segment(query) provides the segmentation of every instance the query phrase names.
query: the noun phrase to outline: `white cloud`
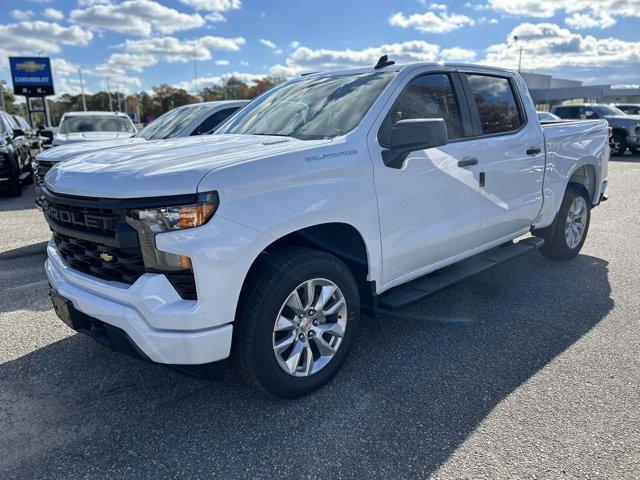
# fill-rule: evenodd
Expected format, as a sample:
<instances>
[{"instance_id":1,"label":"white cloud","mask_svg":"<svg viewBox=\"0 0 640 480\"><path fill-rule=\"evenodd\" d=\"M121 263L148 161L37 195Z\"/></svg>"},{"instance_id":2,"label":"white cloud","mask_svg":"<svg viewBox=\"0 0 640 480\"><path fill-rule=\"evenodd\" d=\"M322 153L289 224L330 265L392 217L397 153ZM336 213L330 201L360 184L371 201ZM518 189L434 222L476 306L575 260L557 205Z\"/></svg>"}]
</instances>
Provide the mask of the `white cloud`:
<instances>
[{"instance_id":1,"label":"white cloud","mask_svg":"<svg viewBox=\"0 0 640 480\"><path fill-rule=\"evenodd\" d=\"M83 46L89 44L94 35L89 31L77 26L65 27L56 23L41 21L31 21L0 25L0 59L7 63L5 59L10 55L32 55L42 52L49 54L54 53L59 53L64 45Z\"/></svg>"},{"instance_id":2,"label":"white cloud","mask_svg":"<svg viewBox=\"0 0 640 480\"><path fill-rule=\"evenodd\" d=\"M250 64L250 63L244 60L241 60L240 63L240 65L245 66L249 66Z\"/></svg>"},{"instance_id":3,"label":"white cloud","mask_svg":"<svg viewBox=\"0 0 640 480\"><path fill-rule=\"evenodd\" d=\"M184 4L193 8L197 10L202 10L214 12L223 12L240 9L241 5L241 0L179 0Z\"/></svg>"},{"instance_id":4,"label":"white cloud","mask_svg":"<svg viewBox=\"0 0 640 480\"><path fill-rule=\"evenodd\" d=\"M288 77L309 71L330 70L374 65L382 54L388 54L389 58L399 63L414 62L420 61L429 62L439 60L440 46L417 40L400 43L389 44L358 50L340 50L318 49L314 50L306 47L300 47L290 54L283 65L278 64L271 68L272 73Z\"/></svg>"},{"instance_id":5,"label":"white cloud","mask_svg":"<svg viewBox=\"0 0 640 480\"><path fill-rule=\"evenodd\" d=\"M275 43L267 39L260 39L259 41L260 43L268 48L272 49L276 49L277 47Z\"/></svg>"},{"instance_id":6,"label":"white cloud","mask_svg":"<svg viewBox=\"0 0 640 480\"><path fill-rule=\"evenodd\" d=\"M476 57L476 52L472 50L458 47L452 47L454 48L444 49L440 53L441 57L447 61L466 62L470 61Z\"/></svg>"},{"instance_id":7,"label":"white cloud","mask_svg":"<svg viewBox=\"0 0 640 480\"><path fill-rule=\"evenodd\" d=\"M10 14L13 19L21 21L26 21L30 19L34 14L34 12L30 10L21 10L13 9Z\"/></svg>"},{"instance_id":8,"label":"white cloud","mask_svg":"<svg viewBox=\"0 0 640 480\"><path fill-rule=\"evenodd\" d=\"M291 43L290 41L289 47L293 49L296 49L301 45L299 41L292 41Z\"/></svg>"},{"instance_id":9,"label":"white cloud","mask_svg":"<svg viewBox=\"0 0 640 480\"><path fill-rule=\"evenodd\" d=\"M145 69L156 64L158 60L152 55L121 53L115 53L110 55L106 63L107 66L115 70L131 71L136 72L141 72Z\"/></svg>"},{"instance_id":10,"label":"white cloud","mask_svg":"<svg viewBox=\"0 0 640 480\"><path fill-rule=\"evenodd\" d=\"M205 20L199 13L189 14L183 13L150 0L127 0L118 4L95 4L87 8L73 10L70 14L70 21L85 27L143 36L149 36L154 30L164 34L201 27L205 24Z\"/></svg>"},{"instance_id":11,"label":"white cloud","mask_svg":"<svg viewBox=\"0 0 640 480\"><path fill-rule=\"evenodd\" d=\"M616 22L615 17L640 17L640 0L488 0L487 7L512 15L537 17L538 18L550 18L561 12L567 15L564 22L575 28L607 28L613 26Z\"/></svg>"},{"instance_id":12,"label":"white cloud","mask_svg":"<svg viewBox=\"0 0 640 480\"><path fill-rule=\"evenodd\" d=\"M124 46L126 52L141 55L150 55L157 59L172 62L189 62L195 60L210 60L212 57L212 51L239 51L241 46L245 44L245 40L243 37L231 38L208 36L204 36L196 39L188 40L184 40L173 37L159 37L142 40L126 40Z\"/></svg>"},{"instance_id":13,"label":"white cloud","mask_svg":"<svg viewBox=\"0 0 640 480\"><path fill-rule=\"evenodd\" d=\"M428 11L424 13L417 13L406 16L402 13L396 13L389 17L389 23L393 26L398 26L404 28L413 28L422 33L443 33L452 31L460 28L466 25L473 25L474 21L466 15L454 14L449 14L445 12L439 14L432 11Z\"/></svg>"},{"instance_id":14,"label":"white cloud","mask_svg":"<svg viewBox=\"0 0 640 480\"><path fill-rule=\"evenodd\" d=\"M508 36L506 43L490 45L487 49L487 55L483 63L511 68L517 66L518 56L518 49L512 40L513 36L518 36L521 41L519 45L523 47L523 68L537 70L545 70L561 68L587 68L616 67L623 66L630 71L633 65L640 66L640 42L630 42L612 38L597 38L574 33L555 24L547 23L534 24L524 23L513 29Z\"/></svg>"},{"instance_id":15,"label":"white cloud","mask_svg":"<svg viewBox=\"0 0 640 480\"><path fill-rule=\"evenodd\" d=\"M223 66L227 66L230 64L229 60L224 59L220 59L215 62L216 65Z\"/></svg>"},{"instance_id":16,"label":"white cloud","mask_svg":"<svg viewBox=\"0 0 640 480\"><path fill-rule=\"evenodd\" d=\"M220 13L218 12L213 12L208 14L203 18L208 21L214 23L226 22L226 17Z\"/></svg>"},{"instance_id":17,"label":"white cloud","mask_svg":"<svg viewBox=\"0 0 640 480\"><path fill-rule=\"evenodd\" d=\"M43 15L47 18L51 20L55 20L59 21L64 19L64 14L59 10L52 8L47 8L43 11Z\"/></svg>"},{"instance_id":18,"label":"white cloud","mask_svg":"<svg viewBox=\"0 0 640 480\"><path fill-rule=\"evenodd\" d=\"M180 82L176 85L178 88L182 88L190 92L196 92L205 87L209 87L213 85L220 85L227 81L229 78L234 77L248 84L254 83L259 80L265 78L267 74L254 74L242 72L231 72L221 75L202 76L194 80Z\"/></svg>"}]
</instances>

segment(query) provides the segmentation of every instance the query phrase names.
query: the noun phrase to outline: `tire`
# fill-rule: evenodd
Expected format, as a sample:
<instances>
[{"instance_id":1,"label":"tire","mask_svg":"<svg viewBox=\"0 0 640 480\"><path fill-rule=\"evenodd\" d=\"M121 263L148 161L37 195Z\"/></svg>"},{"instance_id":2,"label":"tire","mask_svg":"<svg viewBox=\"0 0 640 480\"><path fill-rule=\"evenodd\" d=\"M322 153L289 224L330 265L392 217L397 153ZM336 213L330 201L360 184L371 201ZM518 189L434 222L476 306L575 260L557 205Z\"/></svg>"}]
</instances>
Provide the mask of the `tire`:
<instances>
[{"instance_id":1,"label":"tire","mask_svg":"<svg viewBox=\"0 0 640 480\"><path fill-rule=\"evenodd\" d=\"M612 136L610 140L611 156L620 156L624 154L627 148L626 135L619 132L615 132Z\"/></svg>"},{"instance_id":2,"label":"tire","mask_svg":"<svg viewBox=\"0 0 640 480\"><path fill-rule=\"evenodd\" d=\"M348 267L336 257L325 252L306 248L288 248L271 253L265 253L247 278L240 300L234 325L233 358L238 371L246 382L271 396L290 399L306 395L322 387L340 370L353 346L360 326L360 301L357 283ZM327 307L318 309L317 317L311 312L302 318L284 303L294 304L297 297L306 308L311 303L307 301L306 281L320 282L314 287L314 297L319 299L322 293L329 292L333 284L337 288L326 303ZM328 312L339 303L341 297L347 305L337 309L336 313L322 316L322 311ZM288 348L276 354L276 345L285 345L291 337L295 338ZM331 355L322 342L333 345L336 352ZM277 327L283 326L283 331L275 332L276 319L280 319ZM310 369L309 354L314 360L312 367L318 371ZM333 334L333 330L342 332L342 338ZM320 345L327 356L320 356ZM300 341L300 332L305 341ZM336 322L342 322L342 328Z\"/></svg>"},{"instance_id":3,"label":"tire","mask_svg":"<svg viewBox=\"0 0 640 480\"><path fill-rule=\"evenodd\" d=\"M552 225L533 233L543 238L545 242L540 250L541 254L550 259L562 261L572 259L578 255L587 237L590 221L591 202L587 191L582 185L570 183L567 188L559 211ZM570 211L575 220L571 229L574 236L567 232ZM576 206L583 206L581 217L575 217ZM582 231L581 235L577 236L576 231ZM582 229L578 226L579 219Z\"/></svg>"},{"instance_id":4,"label":"tire","mask_svg":"<svg viewBox=\"0 0 640 480\"><path fill-rule=\"evenodd\" d=\"M22 191L22 184L20 178L20 168L17 159L13 156L11 157L5 157L8 162L9 170L9 179L6 185L6 193L8 196L17 197L21 195Z\"/></svg>"}]
</instances>

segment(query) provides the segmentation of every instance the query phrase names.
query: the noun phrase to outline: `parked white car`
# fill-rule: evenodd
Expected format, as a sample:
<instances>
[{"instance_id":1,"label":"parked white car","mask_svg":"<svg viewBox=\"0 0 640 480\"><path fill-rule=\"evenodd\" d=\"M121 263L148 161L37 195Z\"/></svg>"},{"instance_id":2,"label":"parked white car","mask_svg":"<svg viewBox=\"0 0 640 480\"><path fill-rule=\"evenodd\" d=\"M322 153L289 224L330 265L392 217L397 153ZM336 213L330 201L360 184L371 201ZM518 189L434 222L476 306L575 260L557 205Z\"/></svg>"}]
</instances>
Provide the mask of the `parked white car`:
<instances>
[{"instance_id":1,"label":"parked white car","mask_svg":"<svg viewBox=\"0 0 640 480\"><path fill-rule=\"evenodd\" d=\"M601 201L607 184L608 128L606 121L579 121L541 127L523 79L513 71L468 65L414 64L399 66L383 57L375 67L308 75L288 81L263 94L209 136L176 139L96 153L64 162L47 173L41 205L53 232L45 265L55 309L63 321L114 349L155 362L213 375L232 352L243 378L271 395L292 398L312 392L330 380L346 361L361 325L361 309L397 309L467 276L541 246L542 254L554 260L568 260L578 255L587 237L591 208Z\"/></svg>"},{"instance_id":2,"label":"parked white car","mask_svg":"<svg viewBox=\"0 0 640 480\"><path fill-rule=\"evenodd\" d=\"M249 102L245 100L232 100L230 101L217 101L197 103L178 107L167 112L132 136L107 140L76 143L46 150L37 155L34 170L38 185L40 185L46 174L55 164L81 154L87 154L97 151L137 144L143 144L151 141L210 133L227 118Z\"/></svg>"},{"instance_id":3,"label":"parked white car","mask_svg":"<svg viewBox=\"0 0 640 480\"><path fill-rule=\"evenodd\" d=\"M65 113L62 117L57 131L52 142L52 147L71 144L81 142L105 140L130 137L136 133L136 129L129 116L124 113L115 112L89 111L83 112L71 112Z\"/></svg>"}]
</instances>

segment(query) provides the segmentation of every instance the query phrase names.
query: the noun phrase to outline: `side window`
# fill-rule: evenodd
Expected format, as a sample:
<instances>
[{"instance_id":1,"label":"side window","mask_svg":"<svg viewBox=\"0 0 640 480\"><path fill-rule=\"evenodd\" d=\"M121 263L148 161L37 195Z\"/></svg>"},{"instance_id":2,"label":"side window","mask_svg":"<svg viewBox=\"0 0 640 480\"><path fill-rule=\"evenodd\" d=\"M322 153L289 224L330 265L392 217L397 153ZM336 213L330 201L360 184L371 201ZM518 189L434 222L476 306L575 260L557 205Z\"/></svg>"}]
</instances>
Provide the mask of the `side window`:
<instances>
[{"instance_id":1,"label":"side window","mask_svg":"<svg viewBox=\"0 0 640 480\"><path fill-rule=\"evenodd\" d=\"M199 135L211 132L215 128L232 114L236 112L240 107L233 107L231 108L223 109L211 115L200 124L191 135Z\"/></svg>"},{"instance_id":2,"label":"side window","mask_svg":"<svg viewBox=\"0 0 640 480\"><path fill-rule=\"evenodd\" d=\"M578 107L566 107L558 109L558 114L561 118L566 119L576 119L580 118L580 108Z\"/></svg>"},{"instance_id":3,"label":"side window","mask_svg":"<svg viewBox=\"0 0 640 480\"><path fill-rule=\"evenodd\" d=\"M452 84L448 74L427 74L412 79L407 85L396 100L388 114L381 132L381 141L385 144L389 143L391 126L399 120L427 118L443 118L446 124L449 139L456 139L462 137L461 119L460 112Z\"/></svg>"},{"instance_id":4,"label":"side window","mask_svg":"<svg viewBox=\"0 0 640 480\"><path fill-rule=\"evenodd\" d=\"M581 118L586 119L596 119L599 117L596 111L590 107L586 107L581 115Z\"/></svg>"},{"instance_id":5,"label":"side window","mask_svg":"<svg viewBox=\"0 0 640 480\"><path fill-rule=\"evenodd\" d=\"M470 85L477 107L483 134L489 134L504 133L517 130L524 122L510 82L507 78L484 75L467 74L466 76Z\"/></svg>"}]
</instances>

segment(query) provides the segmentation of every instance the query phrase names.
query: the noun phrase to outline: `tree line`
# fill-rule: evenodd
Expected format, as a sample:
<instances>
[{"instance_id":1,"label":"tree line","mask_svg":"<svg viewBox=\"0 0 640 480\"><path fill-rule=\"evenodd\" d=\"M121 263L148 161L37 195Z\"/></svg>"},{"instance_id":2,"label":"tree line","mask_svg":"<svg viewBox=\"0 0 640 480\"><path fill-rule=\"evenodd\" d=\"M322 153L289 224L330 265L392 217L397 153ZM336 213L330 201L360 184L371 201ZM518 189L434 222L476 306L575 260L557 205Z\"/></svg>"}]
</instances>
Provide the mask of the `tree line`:
<instances>
[{"instance_id":1,"label":"tree line","mask_svg":"<svg viewBox=\"0 0 640 480\"><path fill-rule=\"evenodd\" d=\"M86 109L90 111L121 111L125 112L138 122L145 124L174 108L184 105L206 101L245 99L252 99L285 79L278 77L271 76L259 79L248 84L235 77L231 77L221 84L204 87L194 95L183 89L164 84L152 88L150 92L138 92L127 95L120 92L109 92L102 91L92 94L85 94ZM57 126L64 112L83 110L82 95L63 94L54 99L48 98L48 106L52 124ZM5 107L9 113L21 114L26 118L26 105L17 103L13 93L4 91ZM34 117L35 124L40 125L45 120L35 113Z\"/></svg>"}]
</instances>

